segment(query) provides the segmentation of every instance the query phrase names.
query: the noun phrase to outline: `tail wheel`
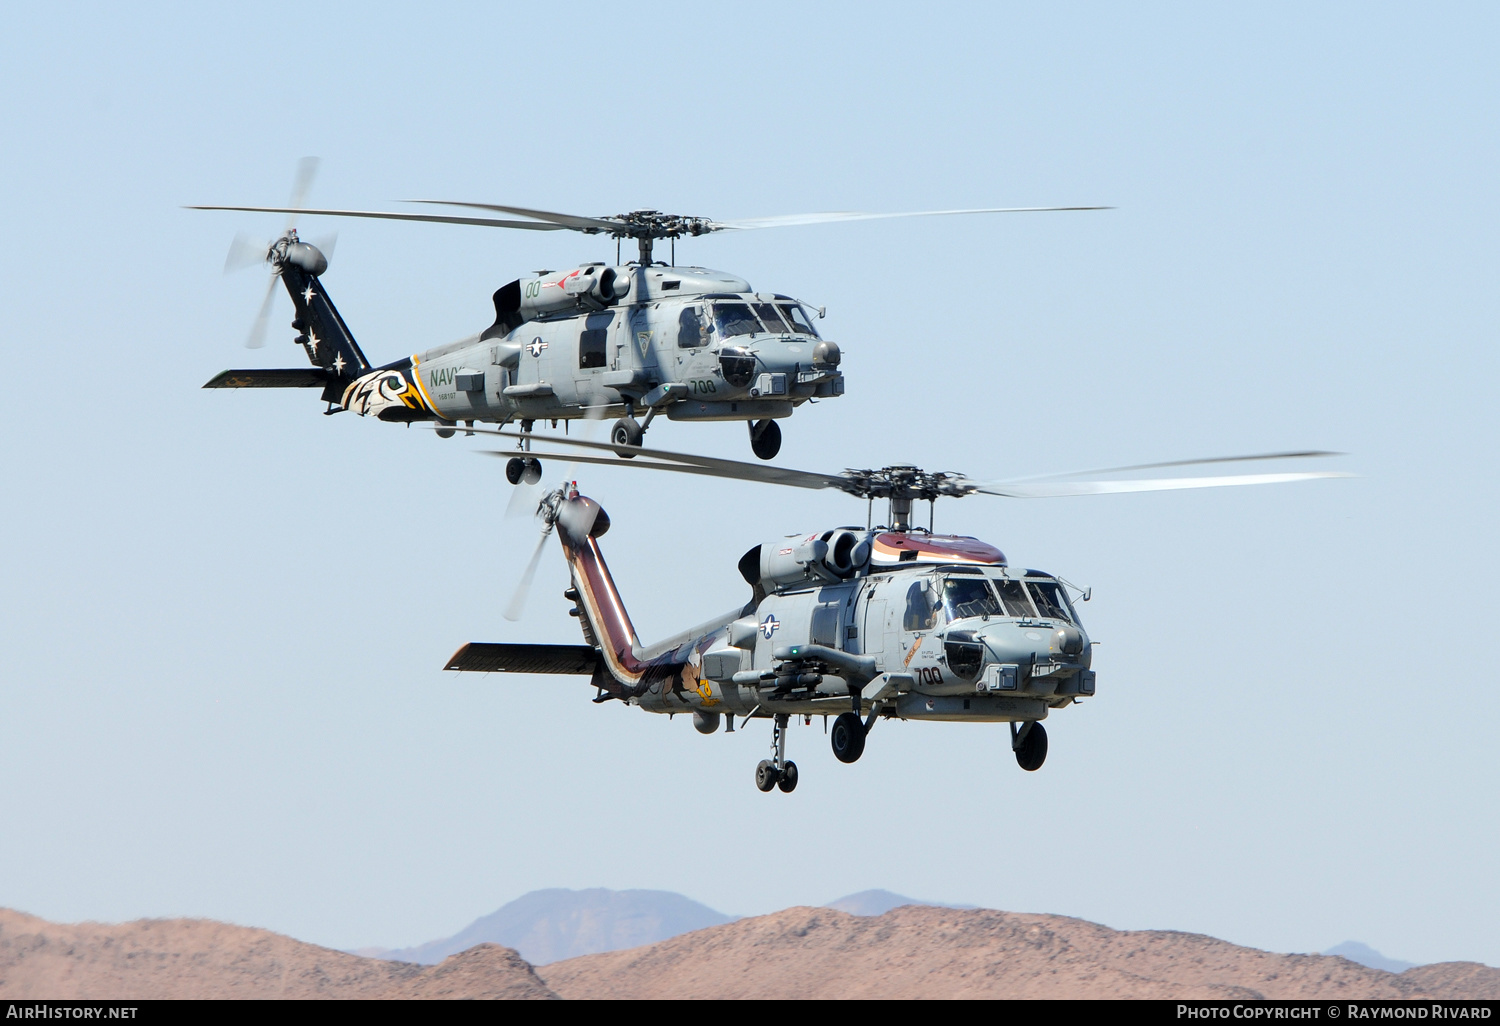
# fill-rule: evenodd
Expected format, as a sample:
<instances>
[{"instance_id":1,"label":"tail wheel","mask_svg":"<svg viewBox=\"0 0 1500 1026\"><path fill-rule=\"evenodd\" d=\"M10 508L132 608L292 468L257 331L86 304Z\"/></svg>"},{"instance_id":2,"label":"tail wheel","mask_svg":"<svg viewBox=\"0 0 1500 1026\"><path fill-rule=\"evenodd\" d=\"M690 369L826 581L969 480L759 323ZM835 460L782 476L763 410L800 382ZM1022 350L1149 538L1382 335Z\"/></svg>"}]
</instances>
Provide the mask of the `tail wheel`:
<instances>
[{"instance_id":1,"label":"tail wheel","mask_svg":"<svg viewBox=\"0 0 1500 1026\"><path fill-rule=\"evenodd\" d=\"M775 420L767 419L750 423L751 448L754 454L762 460L770 460L779 453L782 438L779 426Z\"/></svg>"},{"instance_id":2,"label":"tail wheel","mask_svg":"<svg viewBox=\"0 0 1500 1026\"><path fill-rule=\"evenodd\" d=\"M840 714L835 720L830 732L831 745L835 756L840 762L853 763L860 758L864 750L866 733L860 717L851 711Z\"/></svg>"},{"instance_id":3,"label":"tail wheel","mask_svg":"<svg viewBox=\"0 0 1500 1026\"><path fill-rule=\"evenodd\" d=\"M1036 771L1042 766L1046 758L1048 747L1047 734L1041 723L1035 722L1014 752L1019 766L1025 771Z\"/></svg>"},{"instance_id":4,"label":"tail wheel","mask_svg":"<svg viewBox=\"0 0 1500 1026\"><path fill-rule=\"evenodd\" d=\"M518 457L512 457L507 462L505 472L508 482L513 485L517 485L521 482L526 466L526 461Z\"/></svg>"},{"instance_id":5,"label":"tail wheel","mask_svg":"<svg viewBox=\"0 0 1500 1026\"><path fill-rule=\"evenodd\" d=\"M542 466L539 460L532 458L528 458L522 461L524 465L519 478L528 485L533 485L539 482L542 476Z\"/></svg>"},{"instance_id":6,"label":"tail wheel","mask_svg":"<svg viewBox=\"0 0 1500 1026\"><path fill-rule=\"evenodd\" d=\"M784 765L776 784L783 793L790 793L795 790L798 782L798 770L795 762L787 761Z\"/></svg>"},{"instance_id":7,"label":"tail wheel","mask_svg":"<svg viewBox=\"0 0 1500 1026\"><path fill-rule=\"evenodd\" d=\"M612 426L610 435L612 444L616 446L640 446L643 436L643 430L639 423L630 417L623 417L616 421ZM621 452L617 450L617 455L623 458L634 458L634 453Z\"/></svg>"},{"instance_id":8,"label":"tail wheel","mask_svg":"<svg viewBox=\"0 0 1500 1026\"><path fill-rule=\"evenodd\" d=\"M777 786L780 775L776 769L774 763L769 760L762 760L756 767L755 775L756 787L763 792L768 792ZM795 778L792 786L795 787ZM784 787L783 790L791 790Z\"/></svg>"}]
</instances>

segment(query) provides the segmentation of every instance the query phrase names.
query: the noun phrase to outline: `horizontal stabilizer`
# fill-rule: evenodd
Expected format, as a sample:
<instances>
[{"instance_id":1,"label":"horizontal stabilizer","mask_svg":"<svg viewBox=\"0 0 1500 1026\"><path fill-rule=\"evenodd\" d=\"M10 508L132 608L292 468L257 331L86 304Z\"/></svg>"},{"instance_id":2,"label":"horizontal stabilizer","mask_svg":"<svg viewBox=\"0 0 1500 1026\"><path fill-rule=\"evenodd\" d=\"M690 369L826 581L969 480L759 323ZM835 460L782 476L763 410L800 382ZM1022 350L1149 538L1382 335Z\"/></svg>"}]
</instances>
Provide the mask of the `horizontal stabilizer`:
<instances>
[{"instance_id":1,"label":"horizontal stabilizer","mask_svg":"<svg viewBox=\"0 0 1500 1026\"><path fill-rule=\"evenodd\" d=\"M444 669L459 671L530 673L549 674L592 675L598 662L598 652L587 645L569 645L470 643L459 649L449 661Z\"/></svg>"},{"instance_id":2,"label":"horizontal stabilizer","mask_svg":"<svg viewBox=\"0 0 1500 1026\"><path fill-rule=\"evenodd\" d=\"M225 370L205 384L203 388L321 388L328 383L328 374L321 366L291 369Z\"/></svg>"}]
</instances>

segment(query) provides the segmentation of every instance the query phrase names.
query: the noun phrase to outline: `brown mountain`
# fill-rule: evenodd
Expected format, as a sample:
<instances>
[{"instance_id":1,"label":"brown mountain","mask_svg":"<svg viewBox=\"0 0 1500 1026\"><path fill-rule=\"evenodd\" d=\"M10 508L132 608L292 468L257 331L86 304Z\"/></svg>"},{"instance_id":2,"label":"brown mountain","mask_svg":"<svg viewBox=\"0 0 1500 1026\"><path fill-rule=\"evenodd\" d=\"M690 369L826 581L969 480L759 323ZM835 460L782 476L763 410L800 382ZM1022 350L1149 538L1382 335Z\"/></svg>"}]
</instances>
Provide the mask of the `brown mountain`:
<instances>
[{"instance_id":1,"label":"brown mountain","mask_svg":"<svg viewBox=\"0 0 1500 1026\"><path fill-rule=\"evenodd\" d=\"M268 931L203 920L143 920L114 926L91 923L60 925L14 911L0 909L0 999L365 998L556 998L515 951L490 944L478 945L433 967L370 959L307 944Z\"/></svg>"},{"instance_id":2,"label":"brown mountain","mask_svg":"<svg viewBox=\"0 0 1500 1026\"><path fill-rule=\"evenodd\" d=\"M1219 999L1500 998L1500 970L1472 963L1441 963L1392 974L1331 956L1272 954L1199 935L1164 931L1125 932L1065 917L907 906L867 918L829 909L798 908L687 933L653 945L560 961L536 971L511 949L482 943L431 966L368 958L303 943L268 931L201 920L144 920L118 925L58 924L0 909L0 999L301 998L656 998L1033 997Z\"/></svg>"},{"instance_id":3,"label":"brown mountain","mask_svg":"<svg viewBox=\"0 0 1500 1026\"><path fill-rule=\"evenodd\" d=\"M1440 963L1393 974L1362 966L1336 956L1273 954L1200 935L1167 931L1117 931L1081 920L1057 916L905 906L876 917L858 917L830 909L796 908L694 932L643 948L579 957L539 968L538 975L563 998L1123 998L1190 999L1468 999L1500 997L1500 970L1472 963Z\"/></svg>"}]
</instances>

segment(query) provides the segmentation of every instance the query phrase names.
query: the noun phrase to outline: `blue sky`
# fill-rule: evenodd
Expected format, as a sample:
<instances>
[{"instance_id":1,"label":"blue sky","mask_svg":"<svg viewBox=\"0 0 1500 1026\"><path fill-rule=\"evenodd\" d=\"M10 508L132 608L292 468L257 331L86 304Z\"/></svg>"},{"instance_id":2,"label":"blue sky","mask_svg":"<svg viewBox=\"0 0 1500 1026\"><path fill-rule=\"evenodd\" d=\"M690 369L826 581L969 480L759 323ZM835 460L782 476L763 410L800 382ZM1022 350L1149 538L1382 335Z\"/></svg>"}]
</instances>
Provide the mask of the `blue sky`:
<instances>
[{"instance_id":1,"label":"blue sky","mask_svg":"<svg viewBox=\"0 0 1500 1026\"><path fill-rule=\"evenodd\" d=\"M0 904L63 920L195 915L267 927L331 946L421 943L540 886L659 887L744 915L878 887L940 900L1081 916L1116 927L1188 929L1279 951L1318 950L1352 937L1407 961L1500 960L1496 861L1495 512L1497 17L1488 5L1049 6L760 6L427 6L403 10L57 6L13 10L0 45L6 245L0 252L0 335L17 386L5 398L0 610ZM590 702L578 682L445 676L445 658L466 640L577 642L554 552L520 625L500 619L534 529L503 517L509 486L474 442L325 416L305 393L205 393L199 385L225 367L297 365L279 305L268 349L242 350L264 278L219 273L235 231L274 233L279 218L181 210L183 203L284 203L298 157L322 157L312 204L378 208L424 196L601 214L646 207L725 218L820 210L1103 203L1109 213L839 224L693 240L677 256L828 307L823 331L843 345L850 392L789 420L780 463L819 470L906 460L983 477L1308 446L1342 449L1358 479L1254 490L949 505L938 522L1095 589L1083 617L1100 644L1098 698L1049 719L1051 755L1037 775L1017 770L1001 727L882 724L857 766L837 765L816 727L790 734L803 779L795 796L760 795L750 781L770 730L700 737L687 724ZM745 599L734 561L762 538L858 520L851 500L598 469L581 478L615 522L605 550L642 635L660 637ZM613 256L587 237L307 219L303 231L341 233L325 284L371 358L388 361L488 325L492 289L532 269ZM654 444L743 457L742 428L660 423Z\"/></svg>"}]
</instances>

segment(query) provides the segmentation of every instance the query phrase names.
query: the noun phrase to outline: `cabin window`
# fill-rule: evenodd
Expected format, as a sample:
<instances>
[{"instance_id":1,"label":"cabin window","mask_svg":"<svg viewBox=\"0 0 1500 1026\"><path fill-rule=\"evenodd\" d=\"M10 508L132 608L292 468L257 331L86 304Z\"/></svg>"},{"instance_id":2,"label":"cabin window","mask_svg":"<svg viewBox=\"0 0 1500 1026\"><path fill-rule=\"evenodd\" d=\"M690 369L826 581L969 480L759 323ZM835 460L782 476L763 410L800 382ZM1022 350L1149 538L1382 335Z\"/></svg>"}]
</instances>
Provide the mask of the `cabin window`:
<instances>
[{"instance_id":1,"label":"cabin window","mask_svg":"<svg viewBox=\"0 0 1500 1026\"><path fill-rule=\"evenodd\" d=\"M762 330L758 321L752 313L749 306L744 303L720 303L714 305L714 316L716 329L721 337L730 337L747 334L754 334Z\"/></svg>"},{"instance_id":2,"label":"cabin window","mask_svg":"<svg viewBox=\"0 0 1500 1026\"><path fill-rule=\"evenodd\" d=\"M756 303L753 308L768 332L775 334L782 334L790 331L778 312L775 304L769 303Z\"/></svg>"},{"instance_id":3,"label":"cabin window","mask_svg":"<svg viewBox=\"0 0 1500 1026\"><path fill-rule=\"evenodd\" d=\"M607 330L603 328L585 329L579 335L579 369L604 367L606 363L606 340Z\"/></svg>"},{"instance_id":4,"label":"cabin window","mask_svg":"<svg viewBox=\"0 0 1500 1026\"><path fill-rule=\"evenodd\" d=\"M949 620L978 616L1001 616L1001 606L983 578L948 578L943 585L943 605Z\"/></svg>"},{"instance_id":5,"label":"cabin window","mask_svg":"<svg viewBox=\"0 0 1500 1026\"><path fill-rule=\"evenodd\" d=\"M781 303L780 310L795 332L817 337L817 333L810 322L801 306L794 303Z\"/></svg>"},{"instance_id":6,"label":"cabin window","mask_svg":"<svg viewBox=\"0 0 1500 1026\"><path fill-rule=\"evenodd\" d=\"M1062 587L1057 581L1045 581L1027 580L1027 587L1035 601L1038 612L1042 617L1072 621L1066 597L1062 594Z\"/></svg>"},{"instance_id":7,"label":"cabin window","mask_svg":"<svg viewBox=\"0 0 1500 1026\"><path fill-rule=\"evenodd\" d=\"M701 347L707 344L708 340L704 332L700 308L695 306L684 307L679 317L679 328L677 344L679 348L692 348Z\"/></svg>"},{"instance_id":8,"label":"cabin window","mask_svg":"<svg viewBox=\"0 0 1500 1026\"><path fill-rule=\"evenodd\" d=\"M903 629L910 632L928 630L934 626L938 609L942 606L941 600L936 598L928 581L913 582L908 591L906 608L903 618Z\"/></svg>"},{"instance_id":9,"label":"cabin window","mask_svg":"<svg viewBox=\"0 0 1500 1026\"><path fill-rule=\"evenodd\" d=\"M1008 616L1028 618L1036 616L1021 582L1012 580L996 580L996 585Z\"/></svg>"}]
</instances>

